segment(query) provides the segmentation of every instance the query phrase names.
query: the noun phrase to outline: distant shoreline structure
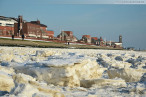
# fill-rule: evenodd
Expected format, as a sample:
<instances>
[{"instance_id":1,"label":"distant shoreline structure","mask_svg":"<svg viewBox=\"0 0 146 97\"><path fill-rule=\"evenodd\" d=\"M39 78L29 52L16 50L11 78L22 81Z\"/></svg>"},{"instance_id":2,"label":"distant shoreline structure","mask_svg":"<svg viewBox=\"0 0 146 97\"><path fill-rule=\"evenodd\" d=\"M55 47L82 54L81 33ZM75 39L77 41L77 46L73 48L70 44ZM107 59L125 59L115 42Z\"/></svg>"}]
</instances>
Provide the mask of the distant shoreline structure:
<instances>
[{"instance_id":1,"label":"distant shoreline structure","mask_svg":"<svg viewBox=\"0 0 146 97\"><path fill-rule=\"evenodd\" d=\"M20 36L20 38L16 38L15 40L12 40L11 37L1 37L0 35L0 46L16 47L28 47L43 48L61 48L76 49L100 49L115 50L124 50L121 48L117 48L105 47L93 45L92 44L78 43L71 42L69 46L66 42L59 41L61 42L59 44L59 42L44 40L28 39L22 40Z\"/></svg>"},{"instance_id":2,"label":"distant shoreline structure","mask_svg":"<svg viewBox=\"0 0 146 97\"><path fill-rule=\"evenodd\" d=\"M119 42L108 41L103 39L102 37L98 38L99 37L92 37L89 35L83 35L81 39L77 39L76 36L74 36L72 31L61 31L61 33L55 37L54 36L54 31L50 30L47 30L47 26L43 24L41 24L39 20L35 21L28 22L24 20L22 16L18 16L18 18L16 18L0 16L0 36L3 37L12 37L13 40L17 38L22 38L22 40L27 39L33 39L45 41L51 41L61 43L68 43L69 46L69 43L78 43L88 45L92 45L104 47L113 48L123 49L122 36L123 35L119 35Z\"/></svg>"}]
</instances>

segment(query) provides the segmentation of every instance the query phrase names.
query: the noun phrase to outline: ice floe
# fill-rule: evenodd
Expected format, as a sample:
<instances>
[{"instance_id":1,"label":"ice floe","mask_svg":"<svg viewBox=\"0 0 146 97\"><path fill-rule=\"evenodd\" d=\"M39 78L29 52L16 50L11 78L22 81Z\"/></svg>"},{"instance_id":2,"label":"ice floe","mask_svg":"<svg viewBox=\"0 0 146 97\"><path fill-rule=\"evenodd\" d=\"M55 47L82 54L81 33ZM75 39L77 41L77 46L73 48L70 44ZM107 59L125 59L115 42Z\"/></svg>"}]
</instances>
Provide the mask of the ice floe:
<instances>
[{"instance_id":1,"label":"ice floe","mask_svg":"<svg viewBox=\"0 0 146 97\"><path fill-rule=\"evenodd\" d=\"M119 50L106 50L84 49L66 49L44 48L38 48L16 47L0 47L0 96L9 97L7 96L16 97L89 97L110 96L108 97L115 96L145 96L146 94L146 52L142 52Z\"/></svg>"}]
</instances>

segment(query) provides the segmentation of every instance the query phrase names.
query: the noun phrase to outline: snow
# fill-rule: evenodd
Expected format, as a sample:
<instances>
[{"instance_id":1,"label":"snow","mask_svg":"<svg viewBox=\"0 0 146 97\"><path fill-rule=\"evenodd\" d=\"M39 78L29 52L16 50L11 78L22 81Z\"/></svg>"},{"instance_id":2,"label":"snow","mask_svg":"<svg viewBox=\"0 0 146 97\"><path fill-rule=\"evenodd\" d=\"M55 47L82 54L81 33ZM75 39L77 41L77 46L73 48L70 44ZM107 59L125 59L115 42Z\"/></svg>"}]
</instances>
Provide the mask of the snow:
<instances>
[{"instance_id":1,"label":"snow","mask_svg":"<svg viewBox=\"0 0 146 97\"><path fill-rule=\"evenodd\" d=\"M140 96L144 97L146 94L146 52L141 52L121 50L107 50L85 49L69 49L47 48L39 48L17 47L0 47L0 96L9 97L7 96L18 97L85 97L116 96L126 97L133 96Z\"/></svg>"}]
</instances>

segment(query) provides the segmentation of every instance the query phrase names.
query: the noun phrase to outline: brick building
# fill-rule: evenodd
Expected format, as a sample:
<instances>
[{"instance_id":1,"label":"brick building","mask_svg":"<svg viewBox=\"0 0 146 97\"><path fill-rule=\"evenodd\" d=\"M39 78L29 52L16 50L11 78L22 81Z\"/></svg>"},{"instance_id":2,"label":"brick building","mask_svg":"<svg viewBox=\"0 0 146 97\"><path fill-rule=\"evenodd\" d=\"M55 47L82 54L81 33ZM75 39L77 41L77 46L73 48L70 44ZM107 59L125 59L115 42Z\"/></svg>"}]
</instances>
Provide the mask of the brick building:
<instances>
[{"instance_id":1,"label":"brick building","mask_svg":"<svg viewBox=\"0 0 146 97\"><path fill-rule=\"evenodd\" d=\"M14 34L14 23L18 22L17 21L17 19L16 18L8 17L0 16L0 35L5 36L12 36L10 35Z\"/></svg>"},{"instance_id":2,"label":"brick building","mask_svg":"<svg viewBox=\"0 0 146 97\"><path fill-rule=\"evenodd\" d=\"M19 16L18 19L18 23L16 23L14 24L14 28L15 36L20 36L24 35L26 37L31 37L40 38L53 39L54 35L54 31L47 31L47 26L43 24L41 24L39 20L35 21L27 22L23 21L23 17L21 16Z\"/></svg>"}]
</instances>

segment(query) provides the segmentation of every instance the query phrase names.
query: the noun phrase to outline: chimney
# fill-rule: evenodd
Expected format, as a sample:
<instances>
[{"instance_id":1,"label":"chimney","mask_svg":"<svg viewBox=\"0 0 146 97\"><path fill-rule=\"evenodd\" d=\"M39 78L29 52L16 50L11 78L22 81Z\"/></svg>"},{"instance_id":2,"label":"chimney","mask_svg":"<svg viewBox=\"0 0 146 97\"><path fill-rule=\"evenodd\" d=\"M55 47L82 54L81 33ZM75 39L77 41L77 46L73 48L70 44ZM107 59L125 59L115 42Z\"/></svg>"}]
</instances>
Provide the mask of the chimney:
<instances>
[{"instance_id":1,"label":"chimney","mask_svg":"<svg viewBox=\"0 0 146 97\"><path fill-rule=\"evenodd\" d=\"M37 24L40 24L40 22L37 18Z\"/></svg>"}]
</instances>

